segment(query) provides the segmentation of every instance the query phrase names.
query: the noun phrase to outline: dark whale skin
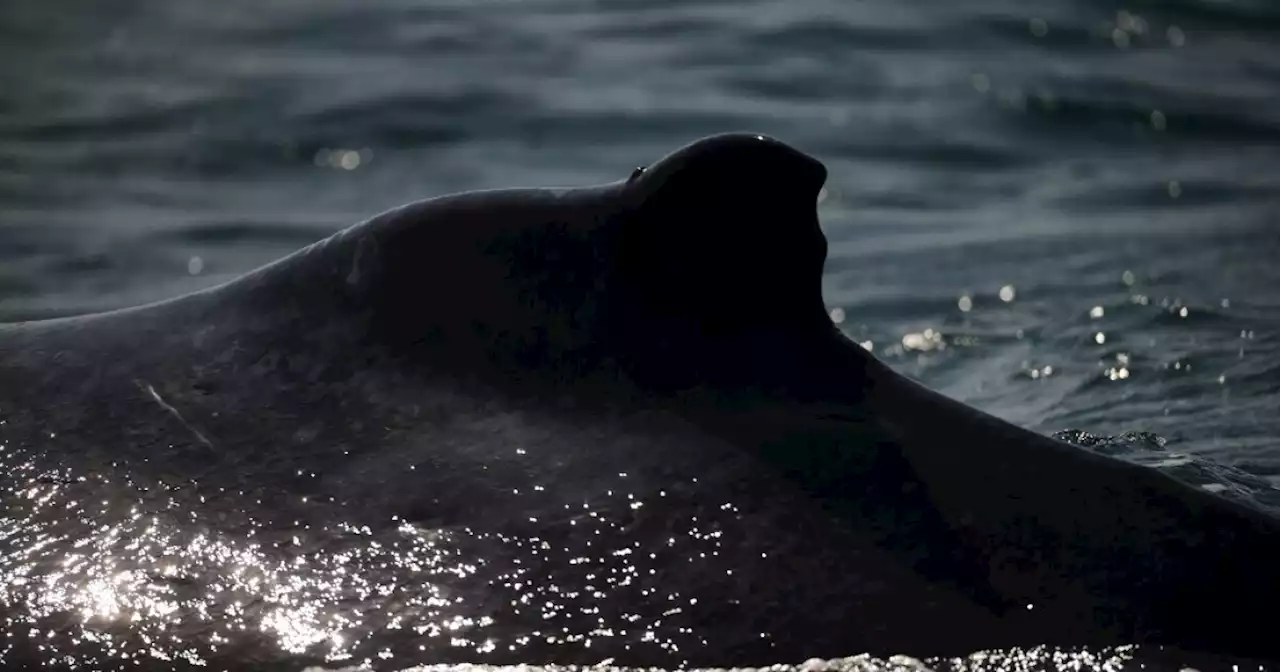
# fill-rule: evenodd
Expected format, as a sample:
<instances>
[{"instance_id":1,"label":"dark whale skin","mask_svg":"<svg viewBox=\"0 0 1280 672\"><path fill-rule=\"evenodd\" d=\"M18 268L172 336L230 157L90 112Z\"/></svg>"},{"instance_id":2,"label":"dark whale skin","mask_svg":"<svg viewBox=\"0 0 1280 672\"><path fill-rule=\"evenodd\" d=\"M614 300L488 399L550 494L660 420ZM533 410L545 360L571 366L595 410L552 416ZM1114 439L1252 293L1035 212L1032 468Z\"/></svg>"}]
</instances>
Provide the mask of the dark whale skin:
<instances>
[{"instance_id":1,"label":"dark whale skin","mask_svg":"<svg viewBox=\"0 0 1280 672\"><path fill-rule=\"evenodd\" d=\"M501 644L538 632L540 617L514 608L521 591L493 577L519 564L526 582L556 585L565 602L597 611L556 621L568 632L585 632L609 619L652 618L660 647L639 632L593 642L531 642L484 652L431 643L402 632L373 633L365 650L395 649L395 664L460 662L742 665L860 653L946 655L1008 646L1150 644L1266 660L1280 659L1280 642L1265 615L1280 605L1280 525L1273 517L1142 468L1043 437L941 396L896 373L839 333L826 315L820 290L826 243L813 208L827 172L817 160L764 135L729 134L696 141L624 181L584 189L479 191L415 203L387 212L224 285L156 304L114 312L0 326L0 440L62 470L166 489L178 507L218 507L216 535L287 534L298 521L350 520L390 536L389 519L473 536L461 548L492 568L490 578L443 579L465 618L490 620L483 632ZM602 536L619 546L658 551L689 518L718 533L712 559L654 554L653 585L682 595L679 612L646 591L587 598L598 580L549 558L531 569L485 533L554 540L567 551L605 542L554 513L581 504L620 524ZM212 661L305 662L311 654L283 655L267 638L246 636ZM7 660L40 660L45 654L20 641ZM21 601L6 603L6 618L22 621ZM646 501L640 510L623 506L623 491ZM4 558L31 540L11 536ZM4 504L18 507L11 473ZM212 577L192 576L197 593Z\"/></svg>"}]
</instances>

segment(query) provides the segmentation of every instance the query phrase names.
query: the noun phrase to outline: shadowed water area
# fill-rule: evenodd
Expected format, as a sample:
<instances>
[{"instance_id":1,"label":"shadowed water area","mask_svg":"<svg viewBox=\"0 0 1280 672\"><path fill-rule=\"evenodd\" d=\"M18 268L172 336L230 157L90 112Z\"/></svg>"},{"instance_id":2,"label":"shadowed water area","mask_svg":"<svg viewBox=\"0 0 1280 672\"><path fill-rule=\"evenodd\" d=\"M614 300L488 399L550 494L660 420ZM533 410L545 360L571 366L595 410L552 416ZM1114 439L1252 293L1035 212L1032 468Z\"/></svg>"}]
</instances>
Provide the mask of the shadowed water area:
<instances>
[{"instance_id":1,"label":"shadowed water area","mask_svg":"<svg viewBox=\"0 0 1280 672\"><path fill-rule=\"evenodd\" d=\"M829 174L816 209L829 244L822 291L832 322L882 361L948 395L1030 429L1151 466L1256 506L1280 510L1280 51L1280 11L1272 3L1219 0L1160 2L652 2L549 0L514 2L147 0L119 5L11 0L0 6L0 321L32 320L130 306L216 285L398 204L459 191L518 186L575 186L613 181L699 136L735 129L768 133L823 161ZM362 666L396 670L428 662L418 651L450 646L458 660L502 653L591 664L591 643L630 641L638 660L705 665L716 635L693 620L691 597L648 576L677 561L721 574L723 556L781 552L732 521L768 514L770 502L755 495L706 503L692 483L639 483L628 473L582 483L569 503L534 480L504 500L554 520L562 539L427 524L397 503L429 458L391 450L352 461L334 447L348 501L306 499L337 487L323 464L266 463L289 479L267 497L223 481L201 490L162 473L186 458L146 444L114 463L64 460L56 430L42 443L6 444L7 408L0 408L0 464L6 515L0 525L0 599L8 609L0 655L39 650L50 664L101 668ZM588 445L607 429L562 425L478 407L450 426L530 460L564 442ZM1107 669L1130 650L1017 652L925 663L939 669ZM495 634L473 606L485 594L523 605L531 624L523 634ZM645 506L675 511L655 548L633 546ZM917 669L918 661L847 659L822 664L841 669ZM149 405L172 398L160 381L138 380L136 394ZM163 475L131 481L129 465L153 461ZM599 595L563 595L561 585L592 585Z\"/></svg>"}]
</instances>

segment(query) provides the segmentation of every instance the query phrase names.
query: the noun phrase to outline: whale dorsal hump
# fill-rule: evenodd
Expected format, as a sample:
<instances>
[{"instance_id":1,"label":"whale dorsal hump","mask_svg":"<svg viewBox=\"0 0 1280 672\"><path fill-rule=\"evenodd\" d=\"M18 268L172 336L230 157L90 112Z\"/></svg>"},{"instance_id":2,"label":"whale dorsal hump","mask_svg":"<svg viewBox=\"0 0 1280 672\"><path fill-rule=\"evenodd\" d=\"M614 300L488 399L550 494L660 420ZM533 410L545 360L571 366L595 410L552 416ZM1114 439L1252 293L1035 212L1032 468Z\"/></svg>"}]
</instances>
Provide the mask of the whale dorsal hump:
<instances>
[{"instance_id":1,"label":"whale dorsal hump","mask_svg":"<svg viewBox=\"0 0 1280 672\"><path fill-rule=\"evenodd\" d=\"M706 138L685 146L632 177L629 187L639 198L634 215L624 227L618 254L620 270L648 310L663 316L697 323L700 329L711 332L740 329L752 325L783 327L814 324L825 318L821 294L821 278L827 243L817 223L816 199L827 175L822 163L779 141L757 134L727 134Z\"/></svg>"}]
</instances>

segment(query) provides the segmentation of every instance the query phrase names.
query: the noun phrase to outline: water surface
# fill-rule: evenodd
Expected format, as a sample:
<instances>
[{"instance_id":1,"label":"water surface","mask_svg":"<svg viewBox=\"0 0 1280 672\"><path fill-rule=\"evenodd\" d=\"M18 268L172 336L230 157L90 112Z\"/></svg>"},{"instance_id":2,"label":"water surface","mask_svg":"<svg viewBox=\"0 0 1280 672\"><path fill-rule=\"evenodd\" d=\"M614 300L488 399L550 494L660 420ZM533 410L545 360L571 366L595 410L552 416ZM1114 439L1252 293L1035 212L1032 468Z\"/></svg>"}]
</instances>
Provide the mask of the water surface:
<instances>
[{"instance_id":1,"label":"water surface","mask_svg":"<svg viewBox=\"0 0 1280 672\"><path fill-rule=\"evenodd\" d=\"M1280 269L1280 11L1273 3L1226 0L1143 2L810 0L793 2L527 0L523 1L145 0L124 4L11 0L0 6L0 321L35 319L142 303L219 283L391 206L435 195L482 188L609 182L701 135L730 130L767 132L823 160L831 174L818 209L830 244L823 294L840 328L891 365L963 401L1038 431L1083 430L1069 438L1172 470L1200 484L1267 505L1280 499Z\"/></svg>"}]
</instances>

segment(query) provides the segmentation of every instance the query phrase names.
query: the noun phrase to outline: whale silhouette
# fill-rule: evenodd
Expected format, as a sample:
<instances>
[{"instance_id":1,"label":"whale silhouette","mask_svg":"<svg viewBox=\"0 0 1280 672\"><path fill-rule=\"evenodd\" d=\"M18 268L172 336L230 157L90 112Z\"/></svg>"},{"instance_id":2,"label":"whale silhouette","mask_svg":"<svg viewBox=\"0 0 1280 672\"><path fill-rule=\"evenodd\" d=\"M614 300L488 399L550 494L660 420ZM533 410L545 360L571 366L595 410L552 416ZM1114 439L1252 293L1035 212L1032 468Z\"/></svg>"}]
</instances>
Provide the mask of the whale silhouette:
<instances>
[{"instance_id":1,"label":"whale silhouette","mask_svg":"<svg viewBox=\"0 0 1280 672\"><path fill-rule=\"evenodd\" d=\"M607 658L626 665L743 665L861 653L933 656L1012 646L1152 644L1227 656L1280 657L1269 614L1280 602L1280 523L1273 517L1147 469L1034 434L926 389L884 365L833 327L820 296L826 245L814 207L827 170L813 158L764 135L728 134L697 141L618 182L591 188L486 191L442 197L394 209L221 286L143 307L0 327L0 595L6 664L262 668L329 662L396 669L415 663L593 663Z\"/></svg>"}]
</instances>

